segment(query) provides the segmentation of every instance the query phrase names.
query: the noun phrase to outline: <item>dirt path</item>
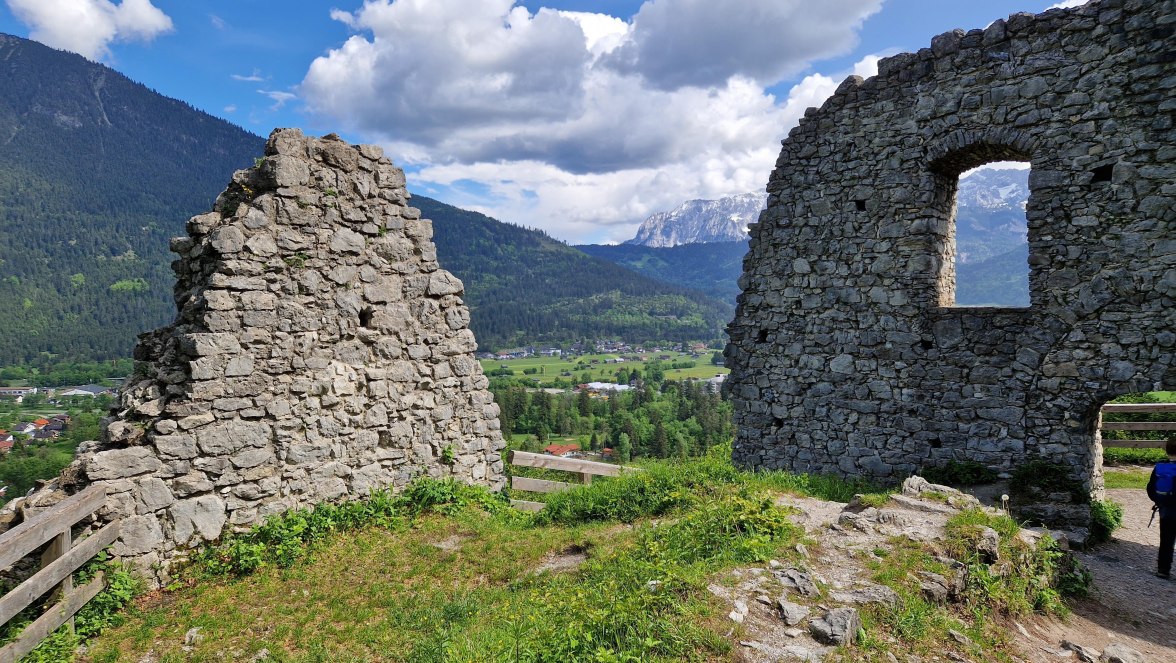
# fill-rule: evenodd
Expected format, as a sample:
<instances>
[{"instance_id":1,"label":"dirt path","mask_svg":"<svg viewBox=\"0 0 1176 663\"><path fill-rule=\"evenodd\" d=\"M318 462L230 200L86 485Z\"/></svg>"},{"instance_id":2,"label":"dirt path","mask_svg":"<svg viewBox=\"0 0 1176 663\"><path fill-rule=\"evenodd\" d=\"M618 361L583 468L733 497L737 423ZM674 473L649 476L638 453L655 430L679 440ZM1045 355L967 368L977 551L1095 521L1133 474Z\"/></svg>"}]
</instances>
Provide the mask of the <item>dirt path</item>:
<instances>
[{"instance_id":1,"label":"dirt path","mask_svg":"<svg viewBox=\"0 0 1176 663\"><path fill-rule=\"evenodd\" d=\"M1154 576L1158 543L1158 523L1148 528L1151 504L1143 490L1137 489L1107 489L1107 497L1124 506L1123 526L1115 532L1113 539L1086 552L1075 553L1077 557L1094 575L1094 590L1090 599L1075 604L1073 617L1063 623L1041 621L1030 629L1045 640L1040 646L1056 649L1059 642L1064 639L1098 650L1113 642L1121 642L1143 653L1149 661L1161 662L1176 661L1176 582L1162 580Z\"/></svg>"}]
</instances>

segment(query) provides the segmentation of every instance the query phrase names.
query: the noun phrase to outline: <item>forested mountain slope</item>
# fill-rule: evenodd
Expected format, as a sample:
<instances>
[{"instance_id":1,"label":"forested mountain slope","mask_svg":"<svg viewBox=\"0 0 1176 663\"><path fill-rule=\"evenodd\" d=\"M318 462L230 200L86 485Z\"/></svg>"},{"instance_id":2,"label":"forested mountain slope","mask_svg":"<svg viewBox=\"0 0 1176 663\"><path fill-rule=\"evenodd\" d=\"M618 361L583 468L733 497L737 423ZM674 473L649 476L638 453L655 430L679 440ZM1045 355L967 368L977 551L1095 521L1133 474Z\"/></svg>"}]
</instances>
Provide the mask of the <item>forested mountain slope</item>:
<instances>
[{"instance_id":1,"label":"forested mountain slope","mask_svg":"<svg viewBox=\"0 0 1176 663\"><path fill-rule=\"evenodd\" d=\"M0 36L0 365L128 357L138 334L165 324L174 314L168 239L182 234L188 217L208 210L235 170L250 166L263 151L264 139L173 99L162 96L104 66L26 39ZM534 342L559 342L583 338L616 337L633 341L719 338L733 311L729 305L679 287L662 284L605 261L596 260L541 234L420 197L413 200L435 224L440 261L466 282L473 327L483 350Z\"/></svg>"},{"instance_id":2,"label":"forested mountain slope","mask_svg":"<svg viewBox=\"0 0 1176 663\"><path fill-rule=\"evenodd\" d=\"M262 152L263 139L182 103L162 96L108 68L25 39L0 34L0 339L0 364L28 362L47 352L66 358L100 359L127 356L137 333L159 326L172 316L169 238L180 233L187 217L208 209L235 169L246 167Z\"/></svg>"},{"instance_id":3,"label":"forested mountain slope","mask_svg":"<svg viewBox=\"0 0 1176 663\"><path fill-rule=\"evenodd\" d=\"M659 340L705 340L719 338L733 314L733 306L688 289L654 280L602 259L590 257L537 231L502 223L480 213L459 209L422 196L414 196L410 204L420 208L424 218L433 219L434 237L441 265L461 278L466 287L465 301L471 308L471 325L482 349L499 348L528 342L545 343L580 339L617 338L633 342Z\"/></svg>"}]
</instances>

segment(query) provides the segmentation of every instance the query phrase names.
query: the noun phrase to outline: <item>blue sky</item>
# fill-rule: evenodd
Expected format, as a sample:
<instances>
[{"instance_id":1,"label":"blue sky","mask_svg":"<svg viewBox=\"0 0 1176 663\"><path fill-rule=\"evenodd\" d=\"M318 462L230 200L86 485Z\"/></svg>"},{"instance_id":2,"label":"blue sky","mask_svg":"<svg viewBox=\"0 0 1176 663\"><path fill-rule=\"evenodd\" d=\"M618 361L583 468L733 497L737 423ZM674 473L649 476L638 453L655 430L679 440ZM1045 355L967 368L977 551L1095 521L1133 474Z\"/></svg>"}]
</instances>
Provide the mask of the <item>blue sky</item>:
<instances>
[{"instance_id":1,"label":"blue sky","mask_svg":"<svg viewBox=\"0 0 1176 663\"><path fill-rule=\"evenodd\" d=\"M782 138L808 105L818 105L848 73L872 74L878 57L927 46L934 35L955 28L975 28L1018 11L1039 12L1063 0L527 0L340 0L334 3L288 0L2 0L0 31L38 40L101 61L149 87L264 136L274 127L297 126L315 135L334 131L355 142L378 142L409 175L410 190L542 230L572 243L618 241L631 237L643 217L687 200L763 190Z\"/></svg>"}]
</instances>

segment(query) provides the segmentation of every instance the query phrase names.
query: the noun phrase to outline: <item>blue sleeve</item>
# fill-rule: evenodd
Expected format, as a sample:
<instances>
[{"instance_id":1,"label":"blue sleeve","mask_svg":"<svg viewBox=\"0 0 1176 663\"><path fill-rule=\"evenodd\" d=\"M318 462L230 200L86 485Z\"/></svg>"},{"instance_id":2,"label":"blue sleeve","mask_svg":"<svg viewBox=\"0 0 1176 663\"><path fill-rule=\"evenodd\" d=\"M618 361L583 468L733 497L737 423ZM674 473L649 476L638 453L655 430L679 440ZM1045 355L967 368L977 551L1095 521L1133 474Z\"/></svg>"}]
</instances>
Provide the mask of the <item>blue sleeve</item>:
<instances>
[{"instance_id":1,"label":"blue sleeve","mask_svg":"<svg viewBox=\"0 0 1176 663\"><path fill-rule=\"evenodd\" d=\"M1156 482L1157 480L1156 469L1153 467L1146 489L1148 497L1154 502L1157 502L1157 497L1155 491Z\"/></svg>"}]
</instances>

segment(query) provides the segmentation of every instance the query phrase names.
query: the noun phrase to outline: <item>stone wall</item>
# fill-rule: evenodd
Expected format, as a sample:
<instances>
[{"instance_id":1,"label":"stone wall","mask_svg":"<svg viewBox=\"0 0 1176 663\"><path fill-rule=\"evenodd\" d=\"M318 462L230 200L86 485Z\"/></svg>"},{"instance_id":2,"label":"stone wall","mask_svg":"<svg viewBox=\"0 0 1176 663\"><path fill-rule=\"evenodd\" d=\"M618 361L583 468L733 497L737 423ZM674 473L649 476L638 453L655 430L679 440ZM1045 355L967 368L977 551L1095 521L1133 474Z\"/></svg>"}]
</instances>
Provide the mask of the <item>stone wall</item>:
<instances>
[{"instance_id":1,"label":"stone wall","mask_svg":"<svg viewBox=\"0 0 1176 663\"><path fill-rule=\"evenodd\" d=\"M136 367L99 442L87 443L55 487L70 493L89 483L105 483L110 494L102 519L122 517L122 536L112 550L162 580L172 558L231 529L250 526L273 514L323 501L358 498L377 488L400 488L417 476L450 477L498 490L503 482L498 411L473 353L476 347L459 280L438 267L430 223L409 206L404 175L374 146L350 146L333 135L316 140L291 129L274 131L256 168L237 172L211 212L188 221L188 236L174 239L177 317L172 325L142 335L135 353ZM50 490L14 507L53 500Z\"/></svg>"},{"instance_id":2,"label":"stone wall","mask_svg":"<svg viewBox=\"0 0 1176 663\"><path fill-rule=\"evenodd\" d=\"M1097 495L1101 489L1101 448L1096 431L1101 404L1123 393L1176 388L1176 131L1176 3L1171 0L1103 0L1078 9L1015 15L979 30L942 33L926 49L881 60L875 78L849 77L820 109L810 109L785 141L768 185L769 205L753 229L727 356L738 432L733 455L740 465L876 477L888 481L952 459L978 461L1005 473L1032 456L1066 464ZM954 307L954 209L959 173L987 162L1012 159L1030 162L1028 217L1030 307L1010 309Z\"/></svg>"}]
</instances>

